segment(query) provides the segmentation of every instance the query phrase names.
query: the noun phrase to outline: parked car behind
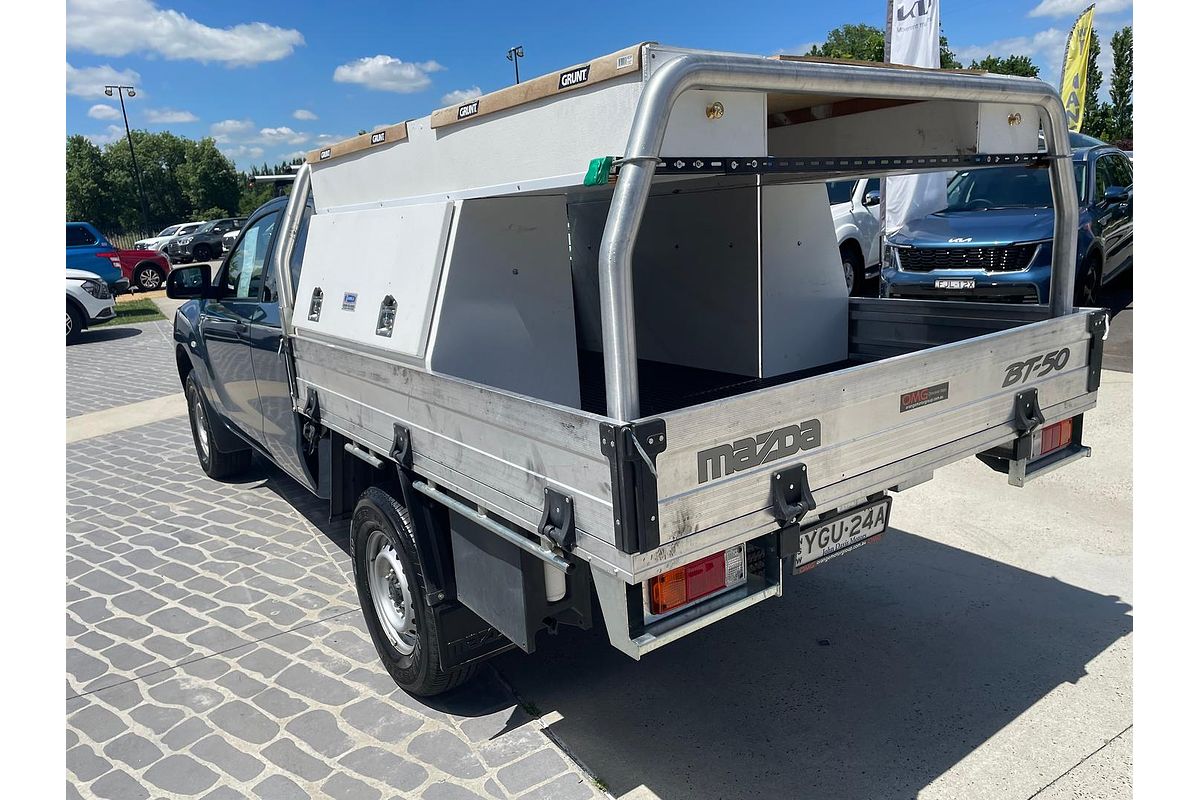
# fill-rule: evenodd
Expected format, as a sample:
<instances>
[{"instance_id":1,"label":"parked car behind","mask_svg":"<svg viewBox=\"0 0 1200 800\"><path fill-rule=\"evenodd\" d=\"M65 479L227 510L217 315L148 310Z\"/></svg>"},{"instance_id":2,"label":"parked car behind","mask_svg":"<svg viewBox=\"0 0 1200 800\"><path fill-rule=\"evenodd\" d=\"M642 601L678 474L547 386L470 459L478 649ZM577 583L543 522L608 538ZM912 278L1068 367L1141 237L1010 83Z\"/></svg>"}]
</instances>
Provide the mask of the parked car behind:
<instances>
[{"instance_id":1,"label":"parked car behind","mask_svg":"<svg viewBox=\"0 0 1200 800\"><path fill-rule=\"evenodd\" d=\"M238 229L244 224L246 218L225 218L211 221L202 225L193 233L173 238L167 245L166 254L172 263L185 263L191 261L208 261L220 256L222 252L222 238L225 233Z\"/></svg>"},{"instance_id":2,"label":"parked car behind","mask_svg":"<svg viewBox=\"0 0 1200 800\"><path fill-rule=\"evenodd\" d=\"M143 291L152 291L162 288L171 269L168 259L158 251L146 249L134 250L122 250L117 250L123 275L130 283L131 287Z\"/></svg>"},{"instance_id":3,"label":"parked car behind","mask_svg":"<svg viewBox=\"0 0 1200 800\"><path fill-rule=\"evenodd\" d=\"M908 223L886 240L880 294L889 297L1049 303L1052 240L1054 221L1049 174L1043 167L1012 166L966 170L956 174L949 186L947 208ZM1133 179L1131 162L1120 149L1101 143L1074 148L1073 155L1080 209L1077 248L1075 304L1081 306L1096 306L1100 287L1133 265Z\"/></svg>"},{"instance_id":4,"label":"parked car behind","mask_svg":"<svg viewBox=\"0 0 1200 800\"><path fill-rule=\"evenodd\" d=\"M167 242L171 238L179 233L186 223L179 223L166 227L155 236L142 239L135 242L133 246L136 249L157 250L159 246Z\"/></svg>"},{"instance_id":5,"label":"parked car behind","mask_svg":"<svg viewBox=\"0 0 1200 800\"><path fill-rule=\"evenodd\" d=\"M226 253L230 251L236 242L237 238L240 233L241 228L239 227L229 231L224 234L222 238L222 253Z\"/></svg>"},{"instance_id":6,"label":"parked car behind","mask_svg":"<svg viewBox=\"0 0 1200 800\"><path fill-rule=\"evenodd\" d=\"M827 183L832 217L849 293L853 295L861 292L866 279L876 277L880 268L880 182L878 178L859 178Z\"/></svg>"},{"instance_id":7,"label":"parked car behind","mask_svg":"<svg viewBox=\"0 0 1200 800\"><path fill-rule=\"evenodd\" d=\"M209 221L201 220L180 225L174 234L164 239L156 245L157 251L166 255L168 245L175 239L192 234Z\"/></svg>"},{"instance_id":8,"label":"parked car behind","mask_svg":"<svg viewBox=\"0 0 1200 800\"><path fill-rule=\"evenodd\" d=\"M66 227L66 268L81 270L95 274L105 281L111 294L115 295L127 292L131 283L123 273L119 252L95 226L86 222L67 222Z\"/></svg>"},{"instance_id":9,"label":"parked car behind","mask_svg":"<svg viewBox=\"0 0 1200 800\"><path fill-rule=\"evenodd\" d=\"M94 273L76 269L66 268L66 340L68 344L78 341L83 331L91 325L115 317L115 304L106 282L99 276Z\"/></svg>"}]
</instances>

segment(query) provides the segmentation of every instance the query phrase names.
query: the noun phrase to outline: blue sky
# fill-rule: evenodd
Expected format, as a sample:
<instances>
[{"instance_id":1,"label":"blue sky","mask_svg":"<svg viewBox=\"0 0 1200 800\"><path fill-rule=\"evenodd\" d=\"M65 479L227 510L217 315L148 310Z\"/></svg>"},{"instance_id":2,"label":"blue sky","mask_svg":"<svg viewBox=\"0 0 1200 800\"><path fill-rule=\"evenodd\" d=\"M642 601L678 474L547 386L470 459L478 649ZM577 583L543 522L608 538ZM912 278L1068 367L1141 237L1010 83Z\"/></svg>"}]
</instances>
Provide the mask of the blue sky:
<instances>
[{"instance_id":1,"label":"blue sky","mask_svg":"<svg viewBox=\"0 0 1200 800\"><path fill-rule=\"evenodd\" d=\"M712 0L586 3L465 2L426 4L279 1L67 0L67 133L81 133L102 144L124 135L117 100L102 95L105 83L136 84L139 95L127 102L131 126L199 138L210 134L241 169L265 160L272 163L366 129L421 116L472 93L491 91L512 83L513 68L504 55L510 46L523 44L522 77L531 77L644 40L747 53L801 52L844 23L884 24L886 0L843 0L837 4L768 0L717 3ZM1088 0L940 0L943 32L964 64L989 53L1030 55L1050 82L1057 84L1066 32ZM1096 27L1104 46L1101 64L1107 74L1111 61L1107 42L1113 31L1132 21L1132 0L1097 0Z\"/></svg>"}]
</instances>

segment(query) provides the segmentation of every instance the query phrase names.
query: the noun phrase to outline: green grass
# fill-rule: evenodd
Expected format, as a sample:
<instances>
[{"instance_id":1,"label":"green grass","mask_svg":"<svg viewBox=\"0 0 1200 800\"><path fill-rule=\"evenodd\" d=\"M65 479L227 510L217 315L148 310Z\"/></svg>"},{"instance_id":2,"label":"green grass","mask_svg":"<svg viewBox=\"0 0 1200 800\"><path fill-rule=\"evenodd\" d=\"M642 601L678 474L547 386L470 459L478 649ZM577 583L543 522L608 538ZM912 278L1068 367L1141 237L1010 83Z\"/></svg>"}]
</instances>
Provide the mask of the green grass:
<instances>
[{"instance_id":1,"label":"green grass","mask_svg":"<svg viewBox=\"0 0 1200 800\"><path fill-rule=\"evenodd\" d=\"M93 326L98 327L105 325L115 325L141 323L165 319L151 299L145 299L128 302L118 302L115 307L116 315L114 319Z\"/></svg>"}]
</instances>

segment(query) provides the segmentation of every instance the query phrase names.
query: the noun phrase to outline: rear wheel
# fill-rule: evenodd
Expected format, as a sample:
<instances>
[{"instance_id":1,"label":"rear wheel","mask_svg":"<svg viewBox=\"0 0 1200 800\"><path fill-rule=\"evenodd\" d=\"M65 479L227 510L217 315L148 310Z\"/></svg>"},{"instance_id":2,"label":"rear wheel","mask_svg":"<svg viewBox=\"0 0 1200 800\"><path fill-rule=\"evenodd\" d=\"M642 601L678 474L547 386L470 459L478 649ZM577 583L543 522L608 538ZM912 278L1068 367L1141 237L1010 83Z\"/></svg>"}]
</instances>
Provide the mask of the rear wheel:
<instances>
[{"instance_id":1,"label":"rear wheel","mask_svg":"<svg viewBox=\"0 0 1200 800\"><path fill-rule=\"evenodd\" d=\"M84 323L81 314L68 302L66 306L66 342L71 345L79 340L84 329Z\"/></svg>"},{"instance_id":2,"label":"rear wheel","mask_svg":"<svg viewBox=\"0 0 1200 800\"><path fill-rule=\"evenodd\" d=\"M250 466L251 454L249 448L231 452L222 451L217 446L209 416L209 408L193 372L188 374L185 393L188 404L188 413L199 463L206 475L217 480L231 478L244 471Z\"/></svg>"},{"instance_id":3,"label":"rear wheel","mask_svg":"<svg viewBox=\"0 0 1200 800\"><path fill-rule=\"evenodd\" d=\"M376 649L385 667L397 685L413 695L428 696L445 692L470 679L478 669L476 664L445 669L441 664L439 644L442 636L437 617L425 601L425 584L417 556L413 527L407 510L380 488L372 487L363 493L356 506L351 523L355 581L364 618Z\"/></svg>"},{"instance_id":4,"label":"rear wheel","mask_svg":"<svg viewBox=\"0 0 1200 800\"><path fill-rule=\"evenodd\" d=\"M164 281L164 275L157 266L147 264L138 266L134 273L134 283L141 291L153 291L161 288Z\"/></svg>"},{"instance_id":5,"label":"rear wheel","mask_svg":"<svg viewBox=\"0 0 1200 800\"><path fill-rule=\"evenodd\" d=\"M1080 307L1098 307L1101 278L1101 267L1098 259L1092 258L1086 264L1077 284L1075 292L1075 306Z\"/></svg>"},{"instance_id":6,"label":"rear wheel","mask_svg":"<svg viewBox=\"0 0 1200 800\"><path fill-rule=\"evenodd\" d=\"M862 257L855 246L848 242L840 248L843 269L847 287L848 293L852 295L859 291L864 280Z\"/></svg>"}]
</instances>

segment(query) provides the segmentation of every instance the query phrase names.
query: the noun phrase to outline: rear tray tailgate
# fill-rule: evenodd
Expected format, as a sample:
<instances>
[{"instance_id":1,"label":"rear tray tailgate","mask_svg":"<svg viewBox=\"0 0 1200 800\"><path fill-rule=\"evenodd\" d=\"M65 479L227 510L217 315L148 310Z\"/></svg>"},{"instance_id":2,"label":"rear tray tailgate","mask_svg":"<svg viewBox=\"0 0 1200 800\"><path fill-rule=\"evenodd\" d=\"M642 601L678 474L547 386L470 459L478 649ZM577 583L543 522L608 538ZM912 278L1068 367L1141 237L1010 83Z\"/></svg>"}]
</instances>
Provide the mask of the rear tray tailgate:
<instances>
[{"instance_id":1,"label":"rear tray tailgate","mask_svg":"<svg viewBox=\"0 0 1200 800\"><path fill-rule=\"evenodd\" d=\"M666 449L656 457L660 545L704 532L704 542L776 525L771 509L771 475L802 463L819 512L1009 440L1015 435L1015 395L1035 388L1047 422L1092 408L1098 385L1102 312L1079 310L1067 316L1042 321L660 415L666 426Z\"/></svg>"}]
</instances>

